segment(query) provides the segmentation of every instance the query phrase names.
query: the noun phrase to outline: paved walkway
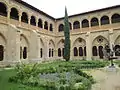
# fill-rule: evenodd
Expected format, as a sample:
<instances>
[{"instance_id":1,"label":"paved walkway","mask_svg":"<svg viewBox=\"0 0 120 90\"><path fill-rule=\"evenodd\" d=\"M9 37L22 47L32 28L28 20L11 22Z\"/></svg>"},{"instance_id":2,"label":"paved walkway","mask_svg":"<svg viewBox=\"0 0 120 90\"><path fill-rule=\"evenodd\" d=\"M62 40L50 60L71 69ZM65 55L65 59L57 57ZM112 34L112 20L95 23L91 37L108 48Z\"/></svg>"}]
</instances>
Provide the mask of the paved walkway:
<instances>
[{"instance_id":1,"label":"paved walkway","mask_svg":"<svg viewBox=\"0 0 120 90\"><path fill-rule=\"evenodd\" d=\"M115 69L113 70L106 68L98 70L93 70L90 72L91 74L95 79L97 83L92 86L92 90L120 90L120 69Z\"/></svg>"}]
</instances>

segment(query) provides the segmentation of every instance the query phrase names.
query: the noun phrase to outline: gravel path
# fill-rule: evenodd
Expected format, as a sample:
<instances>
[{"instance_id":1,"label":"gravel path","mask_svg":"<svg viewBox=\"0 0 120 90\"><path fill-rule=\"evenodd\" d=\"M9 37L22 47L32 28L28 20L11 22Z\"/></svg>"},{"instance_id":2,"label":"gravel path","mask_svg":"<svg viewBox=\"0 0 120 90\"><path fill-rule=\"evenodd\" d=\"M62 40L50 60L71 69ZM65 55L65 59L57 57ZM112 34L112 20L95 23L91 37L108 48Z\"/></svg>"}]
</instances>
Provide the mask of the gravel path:
<instances>
[{"instance_id":1,"label":"gravel path","mask_svg":"<svg viewBox=\"0 0 120 90\"><path fill-rule=\"evenodd\" d=\"M92 86L92 90L120 90L120 69L116 69L112 70L110 68L110 70L106 68L98 70L93 70L92 69L91 74L95 79L97 83Z\"/></svg>"}]
</instances>

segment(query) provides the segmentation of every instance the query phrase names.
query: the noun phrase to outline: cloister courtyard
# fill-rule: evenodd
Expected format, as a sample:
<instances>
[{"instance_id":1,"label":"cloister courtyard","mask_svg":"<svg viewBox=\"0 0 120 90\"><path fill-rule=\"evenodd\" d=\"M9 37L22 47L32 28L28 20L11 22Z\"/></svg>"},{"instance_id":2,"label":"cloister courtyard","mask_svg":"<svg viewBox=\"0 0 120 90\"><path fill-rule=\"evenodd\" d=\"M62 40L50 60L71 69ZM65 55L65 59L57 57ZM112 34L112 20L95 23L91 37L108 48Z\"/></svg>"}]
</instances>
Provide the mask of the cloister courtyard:
<instances>
[{"instance_id":1,"label":"cloister courtyard","mask_svg":"<svg viewBox=\"0 0 120 90\"><path fill-rule=\"evenodd\" d=\"M78 61L68 61L70 62L62 61L58 61L46 62L38 64L27 64L15 66L9 66L0 68L0 88L3 90L43 90L120 90L120 61L114 61L115 66L116 67L111 69L109 68L110 64L110 61L80 61L76 60ZM59 75L62 80L60 78L60 82L62 82L63 83L58 83L59 81L58 79ZM86 77L85 81L84 81L83 77ZM79 75L81 76L74 75L75 73ZM72 86L74 87L69 87L70 84ZM77 80L77 82L76 81L74 82L74 80ZM24 79L27 78L28 80ZM47 82L45 81L46 79L47 81ZM77 72L76 70L77 68ZM89 81L90 79L90 83ZM78 84L74 84L76 83ZM7 84L7 88L6 86ZM58 88L59 86L59 89Z\"/></svg>"}]
</instances>

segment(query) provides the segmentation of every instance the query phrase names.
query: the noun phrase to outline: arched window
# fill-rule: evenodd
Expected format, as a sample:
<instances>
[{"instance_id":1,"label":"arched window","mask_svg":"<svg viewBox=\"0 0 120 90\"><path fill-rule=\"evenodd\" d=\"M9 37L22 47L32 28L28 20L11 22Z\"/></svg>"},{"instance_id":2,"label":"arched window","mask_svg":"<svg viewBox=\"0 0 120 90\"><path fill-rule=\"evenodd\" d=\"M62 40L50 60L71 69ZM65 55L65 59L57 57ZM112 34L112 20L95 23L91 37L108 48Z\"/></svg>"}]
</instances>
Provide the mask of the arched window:
<instances>
[{"instance_id":1,"label":"arched window","mask_svg":"<svg viewBox=\"0 0 120 90\"><path fill-rule=\"evenodd\" d=\"M22 47L20 47L20 59L22 59Z\"/></svg>"},{"instance_id":2,"label":"arched window","mask_svg":"<svg viewBox=\"0 0 120 90\"><path fill-rule=\"evenodd\" d=\"M42 59L43 55L43 49L41 47L40 52L40 56Z\"/></svg>"},{"instance_id":3,"label":"arched window","mask_svg":"<svg viewBox=\"0 0 120 90\"><path fill-rule=\"evenodd\" d=\"M86 56L86 45L84 48L84 56Z\"/></svg>"},{"instance_id":4,"label":"arched window","mask_svg":"<svg viewBox=\"0 0 120 90\"><path fill-rule=\"evenodd\" d=\"M22 14L21 21L27 23L28 23L28 16L26 12L23 12Z\"/></svg>"},{"instance_id":5,"label":"arched window","mask_svg":"<svg viewBox=\"0 0 120 90\"><path fill-rule=\"evenodd\" d=\"M61 57L61 50L62 49L58 48L58 57Z\"/></svg>"},{"instance_id":6,"label":"arched window","mask_svg":"<svg viewBox=\"0 0 120 90\"><path fill-rule=\"evenodd\" d=\"M70 22L69 23L70 30L72 30L72 26Z\"/></svg>"},{"instance_id":7,"label":"arched window","mask_svg":"<svg viewBox=\"0 0 120 90\"><path fill-rule=\"evenodd\" d=\"M83 56L83 48L81 47L79 47L79 56Z\"/></svg>"},{"instance_id":8,"label":"arched window","mask_svg":"<svg viewBox=\"0 0 120 90\"><path fill-rule=\"evenodd\" d=\"M51 57L51 49L49 49L49 57Z\"/></svg>"},{"instance_id":9,"label":"arched window","mask_svg":"<svg viewBox=\"0 0 120 90\"><path fill-rule=\"evenodd\" d=\"M52 58L54 55L54 50L52 48Z\"/></svg>"},{"instance_id":10,"label":"arched window","mask_svg":"<svg viewBox=\"0 0 120 90\"><path fill-rule=\"evenodd\" d=\"M30 24L34 26L36 26L36 20L34 16L31 16Z\"/></svg>"},{"instance_id":11,"label":"arched window","mask_svg":"<svg viewBox=\"0 0 120 90\"><path fill-rule=\"evenodd\" d=\"M64 56L64 48L62 48L62 56Z\"/></svg>"},{"instance_id":12,"label":"arched window","mask_svg":"<svg viewBox=\"0 0 120 90\"><path fill-rule=\"evenodd\" d=\"M78 56L78 52L77 47L74 47L74 56Z\"/></svg>"},{"instance_id":13,"label":"arched window","mask_svg":"<svg viewBox=\"0 0 120 90\"><path fill-rule=\"evenodd\" d=\"M44 24L44 29L48 30L48 22L46 20Z\"/></svg>"},{"instance_id":14,"label":"arched window","mask_svg":"<svg viewBox=\"0 0 120 90\"><path fill-rule=\"evenodd\" d=\"M92 47L92 52L93 56L97 56L98 55L97 52L97 47L95 46Z\"/></svg>"},{"instance_id":15,"label":"arched window","mask_svg":"<svg viewBox=\"0 0 120 90\"><path fill-rule=\"evenodd\" d=\"M91 26L98 26L99 24L98 19L96 18L92 18L91 21Z\"/></svg>"},{"instance_id":16,"label":"arched window","mask_svg":"<svg viewBox=\"0 0 120 90\"><path fill-rule=\"evenodd\" d=\"M4 57L4 46L0 45L0 61L3 61Z\"/></svg>"},{"instance_id":17,"label":"arched window","mask_svg":"<svg viewBox=\"0 0 120 90\"><path fill-rule=\"evenodd\" d=\"M108 16L105 16L101 17L101 25L109 24L109 17Z\"/></svg>"},{"instance_id":18,"label":"arched window","mask_svg":"<svg viewBox=\"0 0 120 90\"><path fill-rule=\"evenodd\" d=\"M10 17L12 19L19 20L18 10L15 8L11 8Z\"/></svg>"},{"instance_id":19,"label":"arched window","mask_svg":"<svg viewBox=\"0 0 120 90\"><path fill-rule=\"evenodd\" d=\"M120 22L120 15L119 14L116 14L112 15L112 19L111 17L112 23L116 23Z\"/></svg>"},{"instance_id":20,"label":"arched window","mask_svg":"<svg viewBox=\"0 0 120 90\"><path fill-rule=\"evenodd\" d=\"M80 24L79 21L75 21L73 24L73 29L79 29L80 28Z\"/></svg>"},{"instance_id":21,"label":"arched window","mask_svg":"<svg viewBox=\"0 0 120 90\"><path fill-rule=\"evenodd\" d=\"M38 21L38 27L43 28L42 20L40 18Z\"/></svg>"},{"instance_id":22,"label":"arched window","mask_svg":"<svg viewBox=\"0 0 120 90\"><path fill-rule=\"evenodd\" d=\"M64 31L64 26L65 25L61 24L59 26L59 30L58 28L59 32Z\"/></svg>"},{"instance_id":23,"label":"arched window","mask_svg":"<svg viewBox=\"0 0 120 90\"><path fill-rule=\"evenodd\" d=\"M50 24L50 31L53 31L53 26L54 25Z\"/></svg>"},{"instance_id":24,"label":"arched window","mask_svg":"<svg viewBox=\"0 0 120 90\"><path fill-rule=\"evenodd\" d=\"M103 53L103 46L99 46L98 48L99 52L99 55L100 59L103 59L104 54Z\"/></svg>"},{"instance_id":25,"label":"arched window","mask_svg":"<svg viewBox=\"0 0 120 90\"><path fill-rule=\"evenodd\" d=\"M5 4L0 2L0 15L5 16L7 16L7 8Z\"/></svg>"},{"instance_id":26,"label":"arched window","mask_svg":"<svg viewBox=\"0 0 120 90\"><path fill-rule=\"evenodd\" d=\"M82 28L90 27L89 26L89 21L86 19L85 18L82 22Z\"/></svg>"},{"instance_id":27,"label":"arched window","mask_svg":"<svg viewBox=\"0 0 120 90\"><path fill-rule=\"evenodd\" d=\"M115 45L115 56L120 56L120 52L119 54L120 49L120 45Z\"/></svg>"},{"instance_id":28,"label":"arched window","mask_svg":"<svg viewBox=\"0 0 120 90\"><path fill-rule=\"evenodd\" d=\"M26 59L27 57L27 47L24 47L23 52L23 59Z\"/></svg>"}]
</instances>

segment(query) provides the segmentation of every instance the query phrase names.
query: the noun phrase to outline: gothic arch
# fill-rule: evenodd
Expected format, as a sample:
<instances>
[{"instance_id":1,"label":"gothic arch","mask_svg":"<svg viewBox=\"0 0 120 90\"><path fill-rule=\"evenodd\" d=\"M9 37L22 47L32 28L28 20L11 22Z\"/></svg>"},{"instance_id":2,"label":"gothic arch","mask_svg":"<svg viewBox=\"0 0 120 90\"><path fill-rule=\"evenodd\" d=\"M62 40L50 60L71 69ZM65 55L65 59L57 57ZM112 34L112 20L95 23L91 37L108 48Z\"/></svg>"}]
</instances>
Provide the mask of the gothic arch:
<instances>
[{"instance_id":1,"label":"gothic arch","mask_svg":"<svg viewBox=\"0 0 120 90\"><path fill-rule=\"evenodd\" d=\"M44 45L44 43L42 38L40 38L40 44L39 42L40 46L40 58L43 58L44 54L44 48L45 50Z\"/></svg>"},{"instance_id":2,"label":"gothic arch","mask_svg":"<svg viewBox=\"0 0 120 90\"><path fill-rule=\"evenodd\" d=\"M73 42L73 46L78 46L76 45L81 46L85 46L86 42L83 38L80 37L74 40L76 41Z\"/></svg>"},{"instance_id":3,"label":"gothic arch","mask_svg":"<svg viewBox=\"0 0 120 90\"><path fill-rule=\"evenodd\" d=\"M29 48L29 44L28 40L24 34L21 34L20 37L20 43L21 41L20 48L20 59L28 59L28 56L29 52L28 54Z\"/></svg>"},{"instance_id":4,"label":"gothic arch","mask_svg":"<svg viewBox=\"0 0 120 90\"><path fill-rule=\"evenodd\" d=\"M92 44L92 45L96 45L94 46L102 44L103 45L108 44L108 41L104 36L100 35L98 36L97 36L93 39Z\"/></svg>"}]
</instances>

